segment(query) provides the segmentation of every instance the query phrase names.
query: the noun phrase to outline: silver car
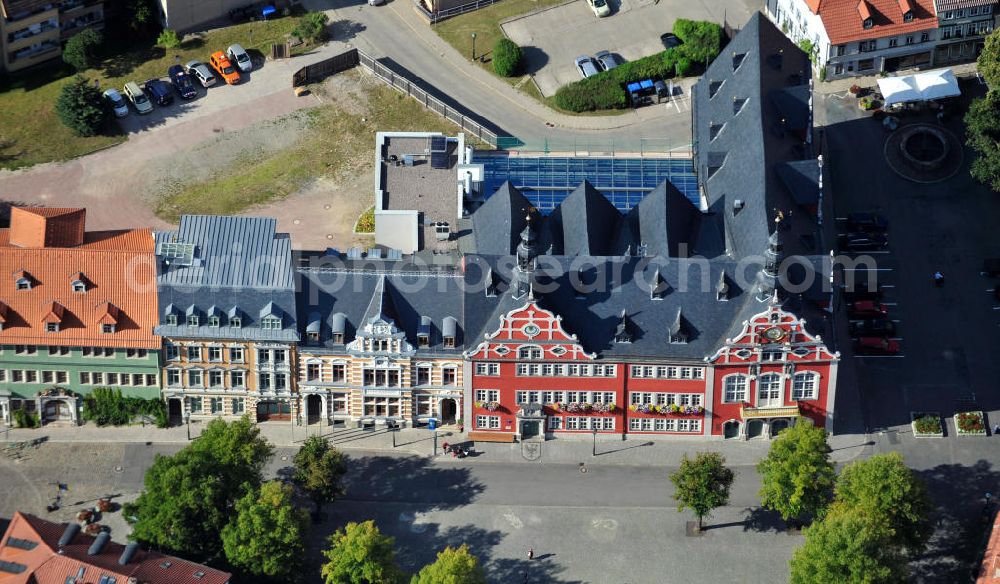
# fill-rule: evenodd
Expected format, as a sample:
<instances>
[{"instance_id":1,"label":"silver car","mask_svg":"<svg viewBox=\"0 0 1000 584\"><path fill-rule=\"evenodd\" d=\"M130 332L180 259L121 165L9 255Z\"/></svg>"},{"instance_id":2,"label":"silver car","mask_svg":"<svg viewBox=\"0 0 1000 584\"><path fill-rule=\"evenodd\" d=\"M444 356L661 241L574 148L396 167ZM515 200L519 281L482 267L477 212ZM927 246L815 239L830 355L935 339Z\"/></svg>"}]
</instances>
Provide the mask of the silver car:
<instances>
[{"instance_id":1,"label":"silver car","mask_svg":"<svg viewBox=\"0 0 1000 584\"><path fill-rule=\"evenodd\" d=\"M250 72L253 67L252 61L248 53L244 50L242 46L238 44L234 44L229 46L226 53L231 62L237 66L241 72Z\"/></svg>"},{"instance_id":2,"label":"silver car","mask_svg":"<svg viewBox=\"0 0 1000 584\"><path fill-rule=\"evenodd\" d=\"M605 71L612 69L616 67L624 62L619 56L606 50L595 53L595 59L600 70Z\"/></svg>"},{"instance_id":3,"label":"silver car","mask_svg":"<svg viewBox=\"0 0 1000 584\"><path fill-rule=\"evenodd\" d=\"M580 56L575 59L575 64L582 77L586 78L597 74L598 70L594 60L589 56Z\"/></svg>"},{"instance_id":4,"label":"silver car","mask_svg":"<svg viewBox=\"0 0 1000 584\"><path fill-rule=\"evenodd\" d=\"M203 87L207 88L215 84L216 78L205 64L196 60L191 60L185 66L185 71L199 81Z\"/></svg>"},{"instance_id":5,"label":"silver car","mask_svg":"<svg viewBox=\"0 0 1000 584\"><path fill-rule=\"evenodd\" d=\"M125 101L120 93L115 88L111 88L104 91L102 95L104 99L112 109L115 116L120 118L128 116L129 110Z\"/></svg>"}]
</instances>

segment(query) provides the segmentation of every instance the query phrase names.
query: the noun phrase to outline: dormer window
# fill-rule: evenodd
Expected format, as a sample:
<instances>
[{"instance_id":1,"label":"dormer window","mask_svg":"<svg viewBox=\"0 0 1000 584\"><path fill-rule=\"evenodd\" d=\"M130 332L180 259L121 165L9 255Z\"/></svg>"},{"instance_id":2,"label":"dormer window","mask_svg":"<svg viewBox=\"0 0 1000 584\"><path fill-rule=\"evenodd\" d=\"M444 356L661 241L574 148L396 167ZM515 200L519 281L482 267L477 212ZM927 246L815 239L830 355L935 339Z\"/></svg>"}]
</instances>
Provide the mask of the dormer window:
<instances>
[{"instance_id":1,"label":"dormer window","mask_svg":"<svg viewBox=\"0 0 1000 584\"><path fill-rule=\"evenodd\" d=\"M282 323L281 319L272 315L264 317L261 321L261 328L265 330L280 330L282 327Z\"/></svg>"},{"instance_id":2,"label":"dormer window","mask_svg":"<svg viewBox=\"0 0 1000 584\"><path fill-rule=\"evenodd\" d=\"M735 53L735 51L732 55L733 62L733 72L737 71L742 64L746 57L746 53Z\"/></svg>"},{"instance_id":3,"label":"dormer window","mask_svg":"<svg viewBox=\"0 0 1000 584\"><path fill-rule=\"evenodd\" d=\"M444 337L443 342L443 346L446 348L454 348L455 346L455 341L454 337Z\"/></svg>"},{"instance_id":4,"label":"dormer window","mask_svg":"<svg viewBox=\"0 0 1000 584\"><path fill-rule=\"evenodd\" d=\"M456 348L457 326L457 321L454 317L448 316L442 320L442 330L443 344L444 348Z\"/></svg>"},{"instance_id":5,"label":"dormer window","mask_svg":"<svg viewBox=\"0 0 1000 584\"><path fill-rule=\"evenodd\" d=\"M30 290L32 286L30 281L27 277L22 277L16 280L16 290Z\"/></svg>"},{"instance_id":6,"label":"dormer window","mask_svg":"<svg viewBox=\"0 0 1000 584\"><path fill-rule=\"evenodd\" d=\"M115 325L111 324L103 324L101 330L102 333L107 334L113 334L115 331Z\"/></svg>"},{"instance_id":7,"label":"dormer window","mask_svg":"<svg viewBox=\"0 0 1000 584\"><path fill-rule=\"evenodd\" d=\"M863 20L863 28L865 29L869 29L873 27L873 19L871 18L867 18ZM911 17L912 19L912 14Z\"/></svg>"},{"instance_id":8,"label":"dormer window","mask_svg":"<svg viewBox=\"0 0 1000 584\"><path fill-rule=\"evenodd\" d=\"M220 325L220 318L217 316L209 316L208 319L208 326L214 328L218 328Z\"/></svg>"},{"instance_id":9,"label":"dormer window","mask_svg":"<svg viewBox=\"0 0 1000 584\"><path fill-rule=\"evenodd\" d=\"M315 343L319 342L319 331L307 331L306 337L308 342Z\"/></svg>"},{"instance_id":10,"label":"dormer window","mask_svg":"<svg viewBox=\"0 0 1000 584\"><path fill-rule=\"evenodd\" d=\"M344 334L342 333L333 333L332 336L332 342L335 344L343 344L344 342Z\"/></svg>"},{"instance_id":11,"label":"dormer window","mask_svg":"<svg viewBox=\"0 0 1000 584\"><path fill-rule=\"evenodd\" d=\"M722 86L725 81L711 81L709 84L709 95L710 99L714 97Z\"/></svg>"},{"instance_id":12,"label":"dormer window","mask_svg":"<svg viewBox=\"0 0 1000 584\"><path fill-rule=\"evenodd\" d=\"M718 136L726 125L723 123L714 123L714 122L710 124L710 141L714 141Z\"/></svg>"},{"instance_id":13,"label":"dormer window","mask_svg":"<svg viewBox=\"0 0 1000 584\"><path fill-rule=\"evenodd\" d=\"M748 100L747 98L741 98L733 97L733 112L734 116L739 114L742 110Z\"/></svg>"},{"instance_id":14,"label":"dormer window","mask_svg":"<svg viewBox=\"0 0 1000 584\"><path fill-rule=\"evenodd\" d=\"M167 325L176 326L178 322L176 314L170 314L168 315L167 315L165 320Z\"/></svg>"},{"instance_id":15,"label":"dormer window","mask_svg":"<svg viewBox=\"0 0 1000 584\"><path fill-rule=\"evenodd\" d=\"M421 333L422 334L418 334L418 347L429 347L429 335Z\"/></svg>"},{"instance_id":16,"label":"dormer window","mask_svg":"<svg viewBox=\"0 0 1000 584\"><path fill-rule=\"evenodd\" d=\"M199 326L200 319L198 315L194 314L191 314L187 316L186 322L188 326Z\"/></svg>"},{"instance_id":17,"label":"dormer window","mask_svg":"<svg viewBox=\"0 0 1000 584\"><path fill-rule=\"evenodd\" d=\"M242 320L240 316L234 316L229 318L229 326L233 328L241 328Z\"/></svg>"},{"instance_id":18,"label":"dormer window","mask_svg":"<svg viewBox=\"0 0 1000 584\"><path fill-rule=\"evenodd\" d=\"M85 293L87 290L87 286L83 281L79 280L74 280L71 285L73 293Z\"/></svg>"},{"instance_id":19,"label":"dormer window","mask_svg":"<svg viewBox=\"0 0 1000 584\"><path fill-rule=\"evenodd\" d=\"M51 322L50 323L46 323L45 328L46 326L46 332L53 333L59 332L59 323Z\"/></svg>"},{"instance_id":20,"label":"dormer window","mask_svg":"<svg viewBox=\"0 0 1000 584\"><path fill-rule=\"evenodd\" d=\"M912 11L908 11L903 14L903 18L904 22L912 22L914 18L913 12Z\"/></svg>"}]
</instances>

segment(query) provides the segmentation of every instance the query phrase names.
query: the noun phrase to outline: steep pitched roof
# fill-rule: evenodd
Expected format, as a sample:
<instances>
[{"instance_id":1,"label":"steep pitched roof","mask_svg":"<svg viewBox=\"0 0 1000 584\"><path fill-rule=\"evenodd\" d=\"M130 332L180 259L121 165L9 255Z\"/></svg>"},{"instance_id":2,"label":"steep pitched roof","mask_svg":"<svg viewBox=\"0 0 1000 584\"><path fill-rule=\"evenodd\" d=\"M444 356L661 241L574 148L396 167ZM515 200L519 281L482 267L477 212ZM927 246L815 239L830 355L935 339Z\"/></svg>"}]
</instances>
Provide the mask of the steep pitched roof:
<instances>
[{"instance_id":1,"label":"steep pitched roof","mask_svg":"<svg viewBox=\"0 0 1000 584\"><path fill-rule=\"evenodd\" d=\"M818 203L820 194L821 168L816 160L802 160L783 163L776 166L776 170L782 181L795 201L800 205L814 205Z\"/></svg>"},{"instance_id":2,"label":"steep pitched roof","mask_svg":"<svg viewBox=\"0 0 1000 584\"><path fill-rule=\"evenodd\" d=\"M63 584L83 571L83 581L97 583L103 575L111 577L123 584L132 578L143 584L227 584L231 578L230 574L199 564L171 556L136 549L127 562L121 563L126 546L109 541L91 555L90 550L96 538L78 533L71 537L66 545L60 546L59 542L66 531L67 524L56 524L31 515L16 512L4 536L0 551L0 560L22 569L19 573L0 571L0 584ZM21 541L12 546L11 537Z\"/></svg>"},{"instance_id":3,"label":"steep pitched roof","mask_svg":"<svg viewBox=\"0 0 1000 584\"><path fill-rule=\"evenodd\" d=\"M473 234L479 253L498 255L513 253L519 240L519 235L526 224L525 216L534 205L518 191L508 180L473 214Z\"/></svg>"},{"instance_id":4,"label":"steep pitched roof","mask_svg":"<svg viewBox=\"0 0 1000 584\"><path fill-rule=\"evenodd\" d=\"M158 348L161 340L151 331L157 320L157 294L155 282L155 263L152 234L148 229L96 232L84 232L81 244L70 247L21 247L10 243L11 233L25 217L66 217L65 210L53 213L43 208L32 208L29 213L20 214L14 209L11 229L0 229L0 296L6 306L4 325L0 331L0 344L51 344L67 346L96 346L130 348ZM103 333L101 325L109 303L118 309L118 322L114 333ZM72 284L82 273L87 285L85 292L74 292ZM22 274L30 281L30 289L17 289L18 274ZM59 331L47 332L45 324L57 322Z\"/></svg>"},{"instance_id":5,"label":"steep pitched roof","mask_svg":"<svg viewBox=\"0 0 1000 584\"><path fill-rule=\"evenodd\" d=\"M623 251L630 247L632 253L637 253L639 245L644 246L646 256L678 257L682 246L686 246L685 257L694 251L697 242L702 214L672 183L665 181L649 193L626 215L618 246Z\"/></svg>"},{"instance_id":6,"label":"steep pitched roof","mask_svg":"<svg viewBox=\"0 0 1000 584\"><path fill-rule=\"evenodd\" d=\"M913 19L908 22L904 20L904 4L899 0L822 0L818 12L831 43L835 45L864 40L896 36L937 28L937 18L933 0L911 0ZM865 18L871 18L873 26L866 29L863 25Z\"/></svg>"},{"instance_id":7,"label":"steep pitched roof","mask_svg":"<svg viewBox=\"0 0 1000 584\"><path fill-rule=\"evenodd\" d=\"M386 277L383 273L378 278L368 306L362 318L362 324L369 324L381 321L389 323L395 323L398 319L391 292L390 286L386 284Z\"/></svg>"},{"instance_id":8,"label":"steep pitched roof","mask_svg":"<svg viewBox=\"0 0 1000 584\"><path fill-rule=\"evenodd\" d=\"M564 255L583 255L604 256L613 254L614 240L622 215L607 198L593 187L590 182L585 180L554 209L547 219L549 231L553 234L558 252Z\"/></svg>"}]
</instances>

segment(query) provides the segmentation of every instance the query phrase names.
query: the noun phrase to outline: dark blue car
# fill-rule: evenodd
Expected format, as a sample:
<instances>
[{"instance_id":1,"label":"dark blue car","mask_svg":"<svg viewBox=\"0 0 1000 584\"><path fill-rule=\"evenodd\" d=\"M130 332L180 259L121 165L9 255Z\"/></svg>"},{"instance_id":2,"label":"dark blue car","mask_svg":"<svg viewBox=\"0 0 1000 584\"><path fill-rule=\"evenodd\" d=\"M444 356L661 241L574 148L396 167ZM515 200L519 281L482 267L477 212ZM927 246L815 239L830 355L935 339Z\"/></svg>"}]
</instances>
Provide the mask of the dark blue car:
<instances>
[{"instance_id":1,"label":"dark blue car","mask_svg":"<svg viewBox=\"0 0 1000 584\"><path fill-rule=\"evenodd\" d=\"M173 65L168 69L168 73L171 83L178 94L184 99L193 99L198 95L190 76L186 73L181 65Z\"/></svg>"}]
</instances>

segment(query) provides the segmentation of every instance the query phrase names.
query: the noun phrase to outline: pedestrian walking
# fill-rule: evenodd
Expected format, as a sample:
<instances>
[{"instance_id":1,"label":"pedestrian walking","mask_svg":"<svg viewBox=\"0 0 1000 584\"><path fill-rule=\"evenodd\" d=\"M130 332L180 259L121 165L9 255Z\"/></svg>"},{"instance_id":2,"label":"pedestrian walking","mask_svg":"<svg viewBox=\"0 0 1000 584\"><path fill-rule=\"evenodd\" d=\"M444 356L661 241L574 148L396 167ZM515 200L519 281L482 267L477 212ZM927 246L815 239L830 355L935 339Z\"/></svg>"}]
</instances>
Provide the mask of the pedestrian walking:
<instances>
[{"instance_id":1,"label":"pedestrian walking","mask_svg":"<svg viewBox=\"0 0 1000 584\"><path fill-rule=\"evenodd\" d=\"M943 286L944 282L944 278L943 274L939 271L936 271L933 276L934 281L936 285L936 286L940 287Z\"/></svg>"},{"instance_id":2,"label":"pedestrian walking","mask_svg":"<svg viewBox=\"0 0 1000 584\"><path fill-rule=\"evenodd\" d=\"M996 435L1000 435L1000 423L995 423L993 427L993 434Z\"/></svg>"},{"instance_id":3,"label":"pedestrian walking","mask_svg":"<svg viewBox=\"0 0 1000 584\"><path fill-rule=\"evenodd\" d=\"M533 548L529 548L528 553L528 559L530 560L534 558L534 553Z\"/></svg>"}]
</instances>

